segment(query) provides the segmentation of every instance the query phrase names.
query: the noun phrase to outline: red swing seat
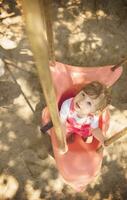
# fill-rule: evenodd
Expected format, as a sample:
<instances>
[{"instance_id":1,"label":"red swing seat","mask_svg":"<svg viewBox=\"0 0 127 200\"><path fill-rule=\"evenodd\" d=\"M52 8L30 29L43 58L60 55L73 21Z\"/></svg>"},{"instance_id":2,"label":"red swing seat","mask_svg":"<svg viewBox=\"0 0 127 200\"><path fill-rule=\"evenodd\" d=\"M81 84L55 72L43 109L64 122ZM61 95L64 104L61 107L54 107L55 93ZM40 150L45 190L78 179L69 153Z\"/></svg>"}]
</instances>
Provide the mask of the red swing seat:
<instances>
[{"instance_id":1,"label":"red swing seat","mask_svg":"<svg viewBox=\"0 0 127 200\"><path fill-rule=\"evenodd\" d=\"M100 144L94 137L93 141L89 144L84 142L80 136L76 135L74 142L68 145L68 150L65 154L61 155L59 152L57 143L54 132L54 127L49 132L51 139L53 147L56 163L59 170L65 181L69 184L75 189L79 191L83 189L86 185L92 181L95 176L99 173L101 166L103 157L103 153L97 153L96 151ZM60 107L63 101L73 96L86 84L92 81L96 80L108 86L110 86L115 83L120 76L122 72L122 66L113 71L111 69L112 66L98 67L93 67L89 68L85 67L76 67L56 62L55 66L51 66L50 68L56 93L58 105ZM109 124L109 114L107 109L101 116L101 124L103 132L107 131ZM43 111L42 115L43 125L50 121L50 116L47 106Z\"/></svg>"}]
</instances>

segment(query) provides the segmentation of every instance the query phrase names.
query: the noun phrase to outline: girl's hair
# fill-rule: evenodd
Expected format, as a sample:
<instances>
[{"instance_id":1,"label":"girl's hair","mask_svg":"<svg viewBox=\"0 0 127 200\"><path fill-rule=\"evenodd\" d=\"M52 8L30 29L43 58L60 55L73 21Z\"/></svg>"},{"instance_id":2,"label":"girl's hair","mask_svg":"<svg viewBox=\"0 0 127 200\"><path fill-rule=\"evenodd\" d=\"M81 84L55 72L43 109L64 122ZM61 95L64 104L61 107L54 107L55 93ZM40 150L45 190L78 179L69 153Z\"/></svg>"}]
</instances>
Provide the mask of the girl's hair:
<instances>
[{"instance_id":1,"label":"girl's hair","mask_svg":"<svg viewBox=\"0 0 127 200\"><path fill-rule=\"evenodd\" d=\"M111 95L109 90L106 86L101 83L97 81L94 81L86 85L85 86L85 87L81 89L87 94L87 95L94 99L96 99L101 95L103 95L103 98L100 98L100 101L99 101L97 110L103 110L109 103L110 105L111 99Z\"/></svg>"}]
</instances>

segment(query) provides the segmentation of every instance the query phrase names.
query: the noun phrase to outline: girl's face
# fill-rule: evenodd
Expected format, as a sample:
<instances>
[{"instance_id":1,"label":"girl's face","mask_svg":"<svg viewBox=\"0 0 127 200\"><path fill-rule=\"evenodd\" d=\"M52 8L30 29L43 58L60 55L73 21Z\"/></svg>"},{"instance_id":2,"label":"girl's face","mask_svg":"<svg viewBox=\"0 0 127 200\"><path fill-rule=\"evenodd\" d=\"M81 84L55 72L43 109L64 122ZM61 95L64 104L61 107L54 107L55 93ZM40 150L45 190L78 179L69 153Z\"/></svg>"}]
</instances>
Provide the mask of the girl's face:
<instances>
[{"instance_id":1,"label":"girl's face","mask_svg":"<svg viewBox=\"0 0 127 200\"><path fill-rule=\"evenodd\" d=\"M97 111L98 107L98 105L101 99L102 99L102 95L101 95L97 98L96 99L92 98L83 91L79 92L74 98L74 108L78 115L82 117L87 115L91 113L95 113Z\"/></svg>"}]
</instances>

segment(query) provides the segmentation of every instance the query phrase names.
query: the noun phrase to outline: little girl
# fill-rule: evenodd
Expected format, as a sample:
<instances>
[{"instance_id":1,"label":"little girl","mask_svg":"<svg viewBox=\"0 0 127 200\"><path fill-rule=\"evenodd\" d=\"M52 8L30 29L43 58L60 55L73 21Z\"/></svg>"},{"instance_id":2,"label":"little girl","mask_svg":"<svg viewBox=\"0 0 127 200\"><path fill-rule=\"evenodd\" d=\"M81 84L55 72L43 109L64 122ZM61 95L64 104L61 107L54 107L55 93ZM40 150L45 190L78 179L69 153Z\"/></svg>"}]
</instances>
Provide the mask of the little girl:
<instances>
[{"instance_id":1,"label":"little girl","mask_svg":"<svg viewBox=\"0 0 127 200\"><path fill-rule=\"evenodd\" d=\"M91 143L94 136L103 146L104 144L104 137L102 133L102 131L99 127L99 116L100 118L99 112L106 108L106 107L110 102L110 97L108 89L104 85L97 81L93 81L85 86L75 97L65 100L62 105L60 111L60 116L63 126L66 130L67 136L67 141L71 143L74 139L75 134L76 134L80 135L83 139L85 141L88 143Z\"/></svg>"}]
</instances>

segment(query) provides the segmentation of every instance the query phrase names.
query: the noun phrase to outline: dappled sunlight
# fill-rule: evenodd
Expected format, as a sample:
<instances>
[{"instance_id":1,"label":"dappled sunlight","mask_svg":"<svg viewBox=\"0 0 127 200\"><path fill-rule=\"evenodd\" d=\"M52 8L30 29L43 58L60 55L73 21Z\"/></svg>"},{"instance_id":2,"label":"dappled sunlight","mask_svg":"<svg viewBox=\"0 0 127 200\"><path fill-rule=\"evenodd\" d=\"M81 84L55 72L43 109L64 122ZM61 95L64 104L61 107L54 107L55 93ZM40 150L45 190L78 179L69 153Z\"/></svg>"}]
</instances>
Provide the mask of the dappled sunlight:
<instances>
[{"instance_id":1,"label":"dappled sunlight","mask_svg":"<svg viewBox=\"0 0 127 200\"><path fill-rule=\"evenodd\" d=\"M6 134L8 135L8 141L10 142L14 142L12 141L16 140L17 137L15 132L14 131L10 131Z\"/></svg>"},{"instance_id":2,"label":"dappled sunlight","mask_svg":"<svg viewBox=\"0 0 127 200\"><path fill-rule=\"evenodd\" d=\"M33 56L33 52L32 54L31 50L27 49L23 48L25 49L21 49L20 54L25 55L23 54L27 55L26 54L29 56Z\"/></svg>"},{"instance_id":3,"label":"dappled sunlight","mask_svg":"<svg viewBox=\"0 0 127 200\"><path fill-rule=\"evenodd\" d=\"M34 189L34 183L31 181L29 180L26 182L25 189L27 200L33 200L37 199L38 200L42 200L42 198L40 198L41 192L41 190L39 189Z\"/></svg>"},{"instance_id":4,"label":"dappled sunlight","mask_svg":"<svg viewBox=\"0 0 127 200\"><path fill-rule=\"evenodd\" d=\"M51 173L50 169L47 169L41 173L41 178L44 180L48 180L51 174Z\"/></svg>"},{"instance_id":5,"label":"dappled sunlight","mask_svg":"<svg viewBox=\"0 0 127 200\"><path fill-rule=\"evenodd\" d=\"M109 128L107 132L107 138L111 137L111 136L120 131L124 128L127 127L127 110L123 110L125 111L117 109L115 106L111 105L109 106L110 114L110 123ZM118 140L122 141L125 140L126 136L127 137L126 135Z\"/></svg>"},{"instance_id":6,"label":"dappled sunlight","mask_svg":"<svg viewBox=\"0 0 127 200\"><path fill-rule=\"evenodd\" d=\"M0 152L6 152L10 150L10 149L9 145L5 144L4 142L0 141Z\"/></svg>"},{"instance_id":7,"label":"dappled sunlight","mask_svg":"<svg viewBox=\"0 0 127 200\"><path fill-rule=\"evenodd\" d=\"M50 180L48 181L48 185L46 189L48 190L46 191L50 191L50 189L56 192L61 192L64 186L64 183L62 178L60 177L58 177L58 178L54 180Z\"/></svg>"},{"instance_id":8,"label":"dappled sunlight","mask_svg":"<svg viewBox=\"0 0 127 200\"><path fill-rule=\"evenodd\" d=\"M79 33L81 32L78 33L77 31L77 33L71 36L70 35L69 41L70 45L72 45L76 42L81 41L79 42L83 42L86 38L87 37L85 33Z\"/></svg>"},{"instance_id":9,"label":"dappled sunlight","mask_svg":"<svg viewBox=\"0 0 127 200\"><path fill-rule=\"evenodd\" d=\"M7 17L6 18L2 20L1 26L0 39L0 45L3 49L8 50L9 50L17 48L18 45L23 35L23 30L21 29L23 29L22 25L23 27L23 22L20 16L12 16L11 19ZM19 22L21 25L22 26L17 26L16 28L16 26ZM10 27L11 25L11 29ZM4 34L4 38L3 36Z\"/></svg>"},{"instance_id":10,"label":"dappled sunlight","mask_svg":"<svg viewBox=\"0 0 127 200\"><path fill-rule=\"evenodd\" d=\"M0 177L0 198L1 200L5 200L14 198L14 197L16 194L19 187L19 184L15 177L11 175L7 174L1 174Z\"/></svg>"},{"instance_id":11,"label":"dappled sunlight","mask_svg":"<svg viewBox=\"0 0 127 200\"><path fill-rule=\"evenodd\" d=\"M98 9L96 12L96 14L98 18L98 19L102 19L103 18L108 17L108 16L105 12L104 10Z\"/></svg>"},{"instance_id":12,"label":"dappled sunlight","mask_svg":"<svg viewBox=\"0 0 127 200\"><path fill-rule=\"evenodd\" d=\"M123 113L125 112L126 113L127 111L124 111L124 112L112 107L110 107L111 109L111 113L110 111L111 115L110 126L108 132L108 133L113 134L121 130L126 127L127 127L127 118L125 114Z\"/></svg>"},{"instance_id":13,"label":"dappled sunlight","mask_svg":"<svg viewBox=\"0 0 127 200\"><path fill-rule=\"evenodd\" d=\"M125 117L127 118L127 110L123 110L123 112L122 112Z\"/></svg>"},{"instance_id":14,"label":"dappled sunlight","mask_svg":"<svg viewBox=\"0 0 127 200\"><path fill-rule=\"evenodd\" d=\"M31 89L28 84L27 79L26 81L24 77L21 77L17 79L17 81L21 87L25 94L26 93L29 99L29 96L33 96L30 94L32 93Z\"/></svg>"},{"instance_id":15,"label":"dappled sunlight","mask_svg":"<svg viewBox=\"0 0 127 200\"><path fill-rule=\"evenodd\" d=\"M10 167L14 167L16 164L15 160L9 160L8 165Z\"/></svg>"},{"instance_id":16,"label":"dappled sunlight","mask_svg":"<svg viewBox=\"0 0 127 200\"><path fill-rule=\"evenodd\" d=\"M94 17L92 12L90 11L85 11L84 14L84 18L86 18L86 20L90 19Z\"/></svg>"},{"instance_id":17,"label":"dappled sunlight","mask_svg":"<svg viewBox=\"0 0 127 200\"><path fill-rule=\"evenodd\" d=\"M14 104L16 107L16 112L18 116L25 120L29 120L33 114L33 113L28 105L25 100L23 96L21 94L19 98L18 96L18 98L14 100Z\"/></svg>"},{"instance_id":18,"label":"dappled sunlight","mask_svg":"<svg viewBox=\"0 0 127 200\"><path fill-rule=\"evenodd\" d=\"M58 8L58 15L57 16L59 20L63 18L63 14L64 10L63 8Z\"/></svg>"},{"instance_id":19,"label":"dappled sunlight","mask_svg":"<svg viewBox=\"0 0 127 200\"><path fill-rule=\"evenodd\" d=\"M125 35L124 30L126 32L125 26L127 21L126 18L126 10L123 3L119 1L115 4L114 1L109 2L106 4L105 2L99 3L101 2L91 2L82 1L79 3L73 3L69 6L67 2L60 5L54 2L55 6L55 11L57 12L57 16L54 17L54 24L53 22L54 27L55 43L56 53L57 59L63 61L64 56L64 62L70 64L74 65L89 66L94 66L108 64L114 64L115 62L120 60L122 56L126 56L126 46L124 40L127 39ZM109 9L113 6L111 5L115 6L113 10ZM122 12L118 9L120 5ZM122 24L121 18L124 19ZM92 58L89 61L89 56ZM96 37L90 35L94 34ZM100 61L103 60L103 62Z\"/></svg>"}]
</instances>

